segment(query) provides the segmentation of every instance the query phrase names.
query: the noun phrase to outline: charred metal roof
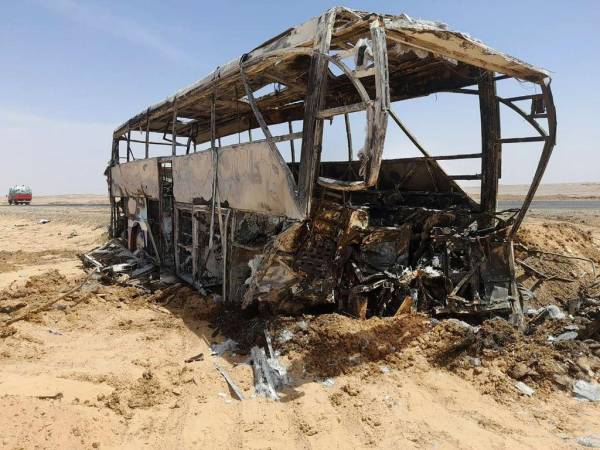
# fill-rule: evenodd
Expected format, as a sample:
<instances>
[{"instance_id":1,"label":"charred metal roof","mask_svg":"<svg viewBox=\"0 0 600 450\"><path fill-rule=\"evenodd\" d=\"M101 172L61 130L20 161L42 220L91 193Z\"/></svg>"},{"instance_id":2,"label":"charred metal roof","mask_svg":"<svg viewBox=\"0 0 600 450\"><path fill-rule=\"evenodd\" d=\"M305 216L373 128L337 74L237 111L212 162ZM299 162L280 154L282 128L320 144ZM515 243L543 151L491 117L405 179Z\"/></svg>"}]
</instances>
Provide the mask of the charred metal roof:
<instances>
[{"instance_id":1,"label":"charred metal roof","mask_svg":"<svg viewBox=\"0 0 600 450\"><path fill-rule=\"evenodd\" d=\"M325 16L314 18L298 26L289 29L262 44L240 58L219 67L209 75L145 110L121 125L114 132L115 139L130 130L157 132L171 132L173 116L177 117L176 136L193 136L195 142L200 143L210 139L211 98L216 97L216 138L257 127L249 102L245 98L245 90L240 74L242 67L253 90L277 82L282 88L276 92L258 98L256 102L268 125L302 119L310 61L319 21ZM330 50L331 57L351 54L358 38L368 33L371 22L378 18L385 27L388 44L389 84L391 101L396 101L464 87L476 83L482 69L538 83L549 75L546 71L493 49L464 33L448 29L445 24L415 19L403 14L397 16L358 11L338 6L335 11ZM332 108L359 102L360 98L347 75L330 72L325 107ZM375 90L373 76L367 73L360 76L367 91Z\"/></svg>"}]
</instances>

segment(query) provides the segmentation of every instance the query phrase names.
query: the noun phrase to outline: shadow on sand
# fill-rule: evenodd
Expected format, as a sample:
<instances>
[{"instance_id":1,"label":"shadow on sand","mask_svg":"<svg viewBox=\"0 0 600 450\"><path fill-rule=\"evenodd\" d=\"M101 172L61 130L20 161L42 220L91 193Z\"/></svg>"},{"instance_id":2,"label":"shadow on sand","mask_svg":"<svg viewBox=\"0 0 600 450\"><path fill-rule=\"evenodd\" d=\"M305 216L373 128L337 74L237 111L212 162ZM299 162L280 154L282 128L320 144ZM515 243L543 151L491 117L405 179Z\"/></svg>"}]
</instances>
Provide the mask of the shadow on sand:
<instances>
[{"instance_id":1,"label":"shadow on sand","mask_svg":"<svg viewBox=\"0 0 600 450\"><path fill-rule=\"evenodd\" d=\"M209 345L231 339L239 343L236 352L225 352L221 357L231 365L250 364L250 350L255 344L266 349L265 329L272 338L272 344L276 353L286 357L286 364L291 383L279 393L283 402L295 400L305 394L296 389L305 384L345 374L372 363L380 363L395 356L417 336L428 328L428 321L421 316L405 316L359 320L336 314L292 317L268 316L245 313L238 309L215 303L212 296L203 296L191 288L184 286L162 306L175 316L182 319L187 328ZM204 355L206 359L212 356Z\"/></svg>"}]
</instances>

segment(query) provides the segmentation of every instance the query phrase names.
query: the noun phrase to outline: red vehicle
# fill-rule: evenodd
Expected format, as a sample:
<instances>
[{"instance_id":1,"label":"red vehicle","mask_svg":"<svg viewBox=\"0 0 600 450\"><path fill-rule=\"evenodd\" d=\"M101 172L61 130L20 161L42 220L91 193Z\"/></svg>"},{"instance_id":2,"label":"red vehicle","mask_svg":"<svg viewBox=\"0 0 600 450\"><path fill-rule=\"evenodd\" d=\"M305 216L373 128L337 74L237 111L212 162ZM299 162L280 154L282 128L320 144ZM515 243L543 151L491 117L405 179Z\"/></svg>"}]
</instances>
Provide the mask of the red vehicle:
<instances>
[{"instance_id":1,"label":"red vehicle","mask_svg":"<svg viewBox=\"0 0 600 450\"><path fill-rule=\"evenodd\" d=\"M16 205L22 204L27 205L31 203L32 197L32 192L30 186L19 185L9 188L8 201L9 205L15 204Z\"/></svg>"}]
</instances>

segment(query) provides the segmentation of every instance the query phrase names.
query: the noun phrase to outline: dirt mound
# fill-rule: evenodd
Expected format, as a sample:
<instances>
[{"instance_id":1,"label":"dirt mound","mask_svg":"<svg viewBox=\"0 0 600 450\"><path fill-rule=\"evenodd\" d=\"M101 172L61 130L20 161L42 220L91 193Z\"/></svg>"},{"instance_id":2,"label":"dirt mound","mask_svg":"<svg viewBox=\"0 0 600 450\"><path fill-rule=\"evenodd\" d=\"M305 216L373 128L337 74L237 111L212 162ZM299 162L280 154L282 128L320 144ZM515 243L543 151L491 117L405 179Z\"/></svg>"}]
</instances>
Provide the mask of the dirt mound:
<instances>
[{"instance_id":1,"label":"dirt mound","mask_svg":"<svg viewBox=\"0 0 600 450\"><path fill-rule=\"evenodd\" d=\"M10 315L15 313L25 307L33 308L38 305L41 304L64 290L65 292L72 284L61 273L55 270L52 270L43 274L30 277L22 288L0 290L0 320L10 319Z\"/></svg>"},{"instance_id":2,"label":"dirt mound","mask_svg":"<svg viewBox=\"0 0 600 450\"><path fill-rule=\"evenodd\" d=\"M205 320L214 316L221 308L213 295L203 295L192 287L185 285L180 285L169 293L165 298L162 291L157 291L153 294L153 298L147 300L153 301L171 310L178 310L178 315L191 319L198 320ZM154 300L158 297L158 301Z\"/></svg>"},{"instance_id":3,"label":"dirt mound","mask_svg":"<svg viewBox=\"0 0 600 450\"><path fill-rule=\"evenodd\" d=\"M169 398L168 389L162 386L155 375L151 371L147 371L132 384L122 383L117 384L115 389L109 396L99 395L98 400L102 402L108 408L128 419L133 417L132 410L137 408L146 409L162 404Z\"/></svg>"},{"instance_id":4,"label":"dirt mound","mask_svg":"<svg viewBox=\"0 0 600 450\"><path fill-rule=\"evenodd\" d=\"M577 225L561 222L545 222L541 223L525 223L519 231L516 241L530 248L543 250L549 252L565 253L585 257L594 260L596 264L600 264L600 249L592 232ZM588 263L587 269L589 272L590 268Z\"/></svg>"},{"instance_id":5,"label":"dirt mound","mask_svg":"<svg viewBox=\"0 0 600 450\"><path fill-rule=\"evenodd\" d=\"M19 250L15 252L5 251L0 251L0 273L14 271L24 266L36 264L45 260L68 259L76 258L77 253L76 251L66 250L50 250L35 252L30 252Z\"/></svg>"},{"instance_id":6,"label":"dirt mound","mask_svg":"<svg viewBox=\"0 0 600 450\"><path fill-rule=\"evenodd\" d=\"M523 334L512 325L500 317L484 321L480 326L473 326L457 320L444 320L419 339L419 348L434 366L445 368L471 380L481 387L484 392L490 393L502 401L517 395L517 391L514 387L515 382L521 381L543 394L548 394L558 389L570 391L575 380L597 381L599 377L595 374L600 368L600 336L596 335L596 339L557 341L556 336L578 326L574 322L579 322L583 331L582 320L562 319L547 319L542 325Z\"/></svg>"},{"instance_id":7,"label":"dirt mound","mask_svg":"<svg viewBox=\"0 0 600 450\"><path fill-rule=\"evenodd\" d=\"M11 326L0 326L0 338L5 338L13 335L17 332L16 328L15 328Z\"/></svg>"},{"instance_id":8,"label":"dirt mound","mask_svg":"<svg viewBox=\"0 0 600 450\"><path fill-rule=\"evenodd\" d=\"M293 318L285 318L278 321L271 327L277 344L285 353L293 354L296 365L302 365L302 369L319 377L329 377L347 373L367 363L384 362L403 349L417 337L429 328L429 320L420 315L405 315L397 317L373 318L366 320L359 320L336 314L326 314L318 316L306 316L301 320Z\"/></svg>"},{"instance_id":9,"label":"dirt mound","mask_svg":"<svg viewBox=\"0 0 600 450\"><path fill-rule=\"evenodd\" d=\"M165 396L165 392L158 380L154 376L151 371L147 371L137 380L130 390L130 397L127 403L130 408L148 408L153 406L162 402Z\"/></svg>"},{"instance_id":10,"label":"dirt mound","mask_svg":"<svg viewBox=\"0 0 600 450\"><path fill-rule=\"evenodd\" d=\"M561 222L526 223L519 232L518 239L515 245L515 253L517 272L517 281L534 295L525 306L537 307L555 303L568 310L569 300L583 296L589 296L588 290L596 281L593 274L593 261L598 275L600 275L600 243L595 235L590 231L580 226ZM586 259L573 259L566 256L573 256Z\"/></svg>"},{"instance_id":11,"label":"dirt mound","mask_svg":"<svg viewBox=\"0 0 600 450\"><path fill-rule=\"evenodd\" d=\"M24 298L22 297L44 294L54 292L69 284L67 278L57 270L51 270L42 274L30 277L22 288L4 290L0 292L0 299L5 298Z\"/></svg>"}]
</instances>

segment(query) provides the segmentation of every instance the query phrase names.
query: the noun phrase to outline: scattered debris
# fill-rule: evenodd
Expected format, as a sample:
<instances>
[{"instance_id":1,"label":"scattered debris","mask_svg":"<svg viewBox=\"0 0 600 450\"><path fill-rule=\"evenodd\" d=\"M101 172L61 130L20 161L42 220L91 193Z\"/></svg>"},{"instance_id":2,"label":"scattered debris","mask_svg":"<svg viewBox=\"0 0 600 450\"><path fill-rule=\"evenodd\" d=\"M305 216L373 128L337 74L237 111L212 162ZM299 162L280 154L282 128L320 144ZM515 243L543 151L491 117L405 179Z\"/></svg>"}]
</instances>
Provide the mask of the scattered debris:
<instances>
[{"instance_id":1,"label":"scattered debris","mask_svg":"<svg viewBox=\"0 0 600 450\"><path fill-rule=\"evenodd\" d=\"M326 387L330 387L334 385L335 384L335 380L332 378L327 378L323 380L320 383Z\"/></svg>"},{"instance_id":2,"label":"scattered debris","mask_svg":"<svg viewBox=\"0 0 600 450\"><path fill-rule=\"evenodd\" d=\"M268 357L270 358L274 358L275 356L274 351L272 345L272 340L270 335L267 329L264 330L264 331L266 346L267 344Z\"/></svg>"},{"instance_id":3,"label":"scattered debris","mask_svg":"<svg viewBox=\"0 0 600 450\"><path fill-rule=\"evenodd\" d=\"M204 354L202 353L200 353L196 355L189 358L184 361L185 363L189 363L197 361L203 361L204 359Z\"/></svg>"},{"instance_id":4,"label":"scattered debris","mask_svg":"<svg viewBox=\"0 0 600 450\"><path fill-rule=\"evenodd\" d=\"M474 367L479 367L482 365L481 360L479 357L469 357L469 363Z\"/></svg>"},{"instance_id":5,"label":"scattered debris","mask_svg":"<svg viewBox=\"0 0 600 450\"><path fill-rule=\"evenodd\" d=\"M578 335L578 332L574 331L568 331L566 332L561 334L557 336L554 340L554 342L562 342L571 341L577 339Z\"/></svg>"},{"instance_id":6,"label":"scattered debris","mask_svg":"<svg viewBox=\"0 0 600 450\"><path fill-rule=\"evenodd\" d=\"M302 320L297 322L297 325L300 330L306 332L308 329L308 323L304 320Z\"/></svg>"},{"instance_id":7,"label":"scattered debris","mask_svg":"<svg viewBox=\"0 0 600 450\"><path fill-rule=\"evenodd\" d=\"M515 382L515 387L523 394L530 397L535 393L535 390L524 383L520 381L516 383Z\"/></svg>"},{"instance_id":8,"label":"scattered debris","mask_svg":"<svg viewBox=\"0 0 600 450\"><path fill-rule=\"evenodd\" d=\"M266 359L271 372L271 379L273 382L275 389L278 391L282 389L290 384L290 379L288 375L287 369L281 362L277 357L271 357Z\"/></svg>"},{"instance_id":9,"label":"scattered debris","mask_svg":"<svg viewBox=\"0 0 600 450\"><path fill-rule=\"evenodd\" d=\"M221 356L229 351L232 352L238 349L238 343L230 338L225 341L220 343L214 343L210 345L211 351L211 356Z\"/></svg>"},{"instance_id":10,"label":"scattered debris","mask_svg":"<svg viewBox=\"0 0 600 450\"><path fill-rule=\"evenodd\" d=\"M548 314L551 319L559 320L563 320L566 316L564 312L557 306L553 304L551 304L546 306L545 310Z\"/></svg>"},{"instance_id":11,"label":"scattered debris","mask_svg":"<svg viewBox=\"0 0 600 450\"><path fill-rule=\"evenodd\" d=\"M58 392L57 394L51 395L44 395L36 396L37 399L46 400L58 400L62 399L64 395L63 394L62 392Z\"/></svg>"},{"instance_id":12,"label":"scattered debris","mask_svg":"<svg viewBox=\"0 0 600 450\"><path fill-rule=\"evenodd\" d=\"M96 269L89 273L80 284L65 292L61 294L54 299L39 306L28 308L19 316L10 319L5 322L6 326L14 323L25 319L30 316L49 309L56 303L65 297L77 291L83 287L97 271Z\"/></svg>"},{"instance_id":13,"label":"scattered debris","mask_svg":"<svg viewBox=\"0 0 600 450\"><path fill-rule=\"evenodd\" d=\"M576 381L573 385L573 393L575 397L581 399L591 401L600 401L600 384L593 382L589 382L580 379Z\"/></svg>"},{"instance_id":14,"label":"scattered debris","mask_svg":"<svg viewBox=\"0 0 600 450\"><path fill-rule=\"evenodd\" d=\"M101 275L101 277L109 281L141 287L137 279L148 277L154 274L157 269L156 260L143 250L130 251L117 239L113 239L85 254L80 256L84 265L95 268Z\"/></svg>"},{"instance_id":15,"label":"scattered debris","mask_svg":"<svg viewBox=\"0 0 600 450\"><path fill-rule=\"evenodd\" d=\"M279 396L276 391L275 384L272 375L273 375L273 371L267 360L264 349L263 349L256 346L251 349L251 358L254 375L256 393L272 400L279 400Z\"/></svg>"},{"instance_id":16,"label":"scattered debris","mask_svg":"<svg viewBox=\"0 0 600 450\"><path fill-rule=\"evenodd\" d=\"M26 306L26 303L25 303L21 301L15 301L11 303L1 306L0 307L0 313L9 314L10 314Z\"/></svg>"},{"instance_id":17,"label":"scattered debris","mask_svg":"<svg viewBox=\"0 0 600 450\"><path fill-rule=\"evenodd\" d=\"M287 342L291 340L294 336L293 332L287 329L283 329L280 333L278 337L278 342L282 344Z\"/></svg>"},{"instance_id":18,"label":"scattered debris","mask_svg":"<svg viewBox=\"0 0 600 450\"><path fill-rule=\"evenodd\" d=\"M447 319L448 322L454 323L474 333L478 333L479 327L470 325L469 323L453 318Z\"/></svg>"},{"instance_id":19,"label":"scattered debris","mask_svg":"<svg viewBox=\"0 0 600 450\"><path fill-rule=\"evenodd\" d=\"M576 438L576 443L584 447L591 448L600 448L600 435L591 435L589 436L583 436Z\"/></svg>"},{"instance_id":20,"label":"scattered debris","mask_svg":"<svg viewBox=\"0 0 600 450\"><path fill-rule=\"evenodd\" d=\"M277 391L288 385L290 381L286 369L278 359L272 345L272 340L270 334L265 327L264 334L266 345L266 349L256 346L251 347L250 355L250 359L253 369L256 393L272 400L278 400L279 398Z\"/></svg>"},{"instance_id":21,"label":"scattered debris","mask_svg":"<svg viewBox=\"0 0 600 450\"><path fill-rule=\"evenodd\" d=\"M226 381L236 396L240 401L244 400L244 397L240 389L230 376L226 371L224 371L226 370L216 363L214 363L215 367L223 377Z\"/></svg>"}]
</instances>

